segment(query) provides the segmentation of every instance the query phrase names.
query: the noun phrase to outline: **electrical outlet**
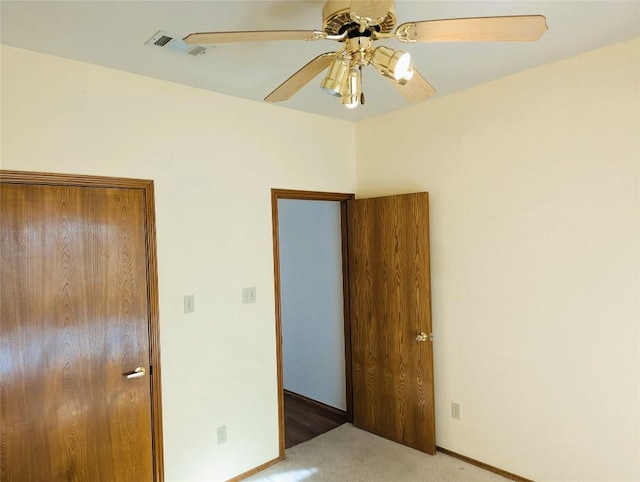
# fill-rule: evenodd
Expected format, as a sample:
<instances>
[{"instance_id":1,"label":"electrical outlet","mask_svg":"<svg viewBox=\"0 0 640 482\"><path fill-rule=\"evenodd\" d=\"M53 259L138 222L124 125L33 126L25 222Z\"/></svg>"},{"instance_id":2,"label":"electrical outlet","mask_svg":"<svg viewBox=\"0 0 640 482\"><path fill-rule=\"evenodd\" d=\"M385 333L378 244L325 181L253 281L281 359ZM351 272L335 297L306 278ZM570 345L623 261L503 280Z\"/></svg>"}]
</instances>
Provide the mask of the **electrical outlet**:
<instances>
[{"instance_id":1,"label":"electrical outlet","mask_svg":"<svg viewBox=\"0 0 640 482\"><path fill-rule=\"evenodd\" d=\"M256 288L254 287L251 287L247 288L243 288L242 291L242 300L243 304L251 303L255 303L256 301Z\"/></svg>"},{"instance_id":2,"label":"electrical outlet","mask_svg":"<svg viewBox=\"0 0 640 482\"><path fill-rule=\"evenodd\" d=\"M184 313L192 313L195 311L194 304L194 295L185 295L184 298Z\"/></svg>"},{"instance_id":3,"label":"electrical outlet","mask_svg":"<svg viewBox=\"0 0 640 482\"><path fill-rule=\"evenodd\" d=\"M226 426L222 426L217 428L217 444L221 444L226 443L227 439L227 435Z\"/></svg>"},{"instance_id":4,"label":"electrical outlet","mask_svg":"<svg viewBox=\"0 0 640 482\"><path fill-rule=\"evenodd\" d=\"M451 414L452 418L459 420L460 420L460 404L452 401L451 406Z\"/></svg>"}]
</instances>

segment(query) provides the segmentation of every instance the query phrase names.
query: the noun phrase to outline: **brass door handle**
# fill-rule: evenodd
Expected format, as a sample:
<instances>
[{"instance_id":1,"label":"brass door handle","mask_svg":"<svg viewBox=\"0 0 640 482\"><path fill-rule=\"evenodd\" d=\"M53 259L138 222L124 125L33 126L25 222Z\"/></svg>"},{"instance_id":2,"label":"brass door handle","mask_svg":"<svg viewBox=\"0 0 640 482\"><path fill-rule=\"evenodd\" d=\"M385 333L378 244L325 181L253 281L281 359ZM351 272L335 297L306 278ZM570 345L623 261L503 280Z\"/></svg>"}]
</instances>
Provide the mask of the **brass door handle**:
<instances>
[{"instance_id":1,"label":"brass door handle","mask_svg":"<svg viewBox=\"0 0 640 482\"><path fill-rule=\"evenodd\" d=\"M422 332L416 336L416 341L420 342L424 342L427 341L428 337L428 336L426 333Z\"/></svg>"},{"instance_id":2,"label":"brass door handle","mask_svg":"<svg viewBox=\"0 0 640 482\"><path fill-rule=\"evenodd\" d=\"M144 377L146 373L146 371L144 367L137 367L134 371L128 372L123 375L128 379Z\"/></svg>"}]
</instances>

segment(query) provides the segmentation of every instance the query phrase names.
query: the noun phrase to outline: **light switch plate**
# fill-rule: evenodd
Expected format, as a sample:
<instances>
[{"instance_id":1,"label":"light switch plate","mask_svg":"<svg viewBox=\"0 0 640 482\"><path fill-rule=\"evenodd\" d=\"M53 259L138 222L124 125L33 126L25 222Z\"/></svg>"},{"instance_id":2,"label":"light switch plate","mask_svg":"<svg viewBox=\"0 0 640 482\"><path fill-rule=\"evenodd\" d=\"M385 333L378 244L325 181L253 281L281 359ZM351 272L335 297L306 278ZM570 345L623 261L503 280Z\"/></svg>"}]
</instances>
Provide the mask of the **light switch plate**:
<instances>
[{"instance_id":1,"label":"light switch plate","mask_svg":"<svg viewBox=\"0 0 640 482\"><path fill-rule=\"evenodd\" d=\"M184 298L184 313L192 313L195 311L194 302L194 295L185 295Z\"/></svg>"}]
</instances>

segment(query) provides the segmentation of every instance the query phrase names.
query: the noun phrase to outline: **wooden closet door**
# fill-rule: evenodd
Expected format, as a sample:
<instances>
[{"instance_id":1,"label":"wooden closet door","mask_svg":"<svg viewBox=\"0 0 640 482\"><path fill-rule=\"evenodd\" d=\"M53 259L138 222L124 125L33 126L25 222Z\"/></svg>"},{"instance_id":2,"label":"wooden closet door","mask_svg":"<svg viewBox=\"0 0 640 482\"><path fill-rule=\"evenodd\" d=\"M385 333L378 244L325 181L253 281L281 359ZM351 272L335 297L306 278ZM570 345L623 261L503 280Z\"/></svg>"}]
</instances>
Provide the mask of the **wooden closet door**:
<instances>
[{"instance_id":1,"label":"wooden closet door","mask_svg":"<svg viewBox=\"0 0 640 482\"><path fill-rule=\"evenodd\" d=\"M1 183L0 194L1 271L0 288L1 446L1 482L18 481L150 481L154 479L152 447L147 253L145 223L145 200L142 189L135 189ZM139 368L137 376L129 378L125 375Z\"/></svg>"},{"instance_id":2,"label":"wooden closet door","mask_svg":"<svg viewBox=\"0 0 640 482\"><path fill-rule=\"evenodd\" d=\"M367 431L431 454L436 454L433 376L433 347L429 336L432 332L429 243L428 193L410 194L348 201L349 272L354 425Z\"/></svg>"}]
</instances>

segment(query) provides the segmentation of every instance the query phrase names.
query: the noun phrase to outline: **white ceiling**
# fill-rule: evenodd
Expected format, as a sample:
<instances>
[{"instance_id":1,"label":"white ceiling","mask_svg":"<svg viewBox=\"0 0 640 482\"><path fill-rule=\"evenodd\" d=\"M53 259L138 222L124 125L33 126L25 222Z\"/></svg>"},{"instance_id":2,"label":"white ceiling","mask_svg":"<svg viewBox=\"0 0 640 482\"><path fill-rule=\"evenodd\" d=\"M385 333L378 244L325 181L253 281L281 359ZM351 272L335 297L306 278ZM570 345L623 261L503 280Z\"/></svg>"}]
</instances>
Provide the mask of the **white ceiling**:
<instances>
[{"instance_id":1,"label":"white ceiling","mask_svg":"<svg viewBox=\"0 0 640 482\"><path fill-rule=\"evenodd\" d=\"M261 0L263 1L3 1L1 5L1 40L4 44L166 80L239 97L260 101L284 80L318 54L338 49L333 41L288 41L255 43L221 44L208 50L205 55L194 57L144 45L159 29L182 37L191 32L282 29L322 29L322 1ZM640 36L640 0L572 1L511 1L422 1L396 0L397 22L479 16L541 14L546 16L549 29L538 42L403 44L394 40L380 42L411 53L417 70L436 88L439 97L520 71L635 37ZM291 99L280 106L346 120L355 121L408 106L400 94L369 66L365 71L363 82L367 103L350 112L319 88L321 74Z\"/></svg>"}]
</instances>

